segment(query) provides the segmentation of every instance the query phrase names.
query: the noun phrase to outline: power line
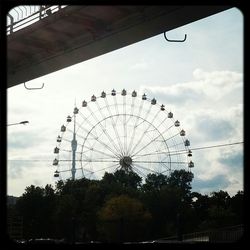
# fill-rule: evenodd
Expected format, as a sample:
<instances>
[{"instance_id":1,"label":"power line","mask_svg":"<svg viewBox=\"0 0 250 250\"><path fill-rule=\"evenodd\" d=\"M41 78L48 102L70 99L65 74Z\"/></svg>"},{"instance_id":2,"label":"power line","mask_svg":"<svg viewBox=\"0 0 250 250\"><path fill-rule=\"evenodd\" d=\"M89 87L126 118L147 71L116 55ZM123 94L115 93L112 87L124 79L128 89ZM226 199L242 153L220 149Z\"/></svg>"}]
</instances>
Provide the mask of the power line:
<instances>
[{"instance_id":1,"label":"power line","mask_svg":"<svg viewBox=\"0 0 250 250\"><path fill-rule=\"evenodd\" d=\"M233 143L223 144L208 146L202 147L193 148L190 148L190 150L199 150L212 148L219 147L230 146L239 144L243 144L245 142L237 142ZM19 159L13 160L15 159L10 159L7 161L26 161L41 162L48 161L48 162L52 160L48 160L44 159L42 160L36 159L28 159L30 160L26 159L27 160L23 159ZM178 152L184 151L186 150L182 150Z\"/></svg>"},{"instance_id":2,"label":"power line","mask_svg":"<svg viewBox=\"0 0 250 250\"><path fill-rule=\"evenodd\" d=\"M242 144L245 142L238 142L234 143L224 144L209 146L203 147L194 148L191 148L191 150L196 150L205 149L217 147L229 146L238 144Z\"/></svg>"}]
</instances>

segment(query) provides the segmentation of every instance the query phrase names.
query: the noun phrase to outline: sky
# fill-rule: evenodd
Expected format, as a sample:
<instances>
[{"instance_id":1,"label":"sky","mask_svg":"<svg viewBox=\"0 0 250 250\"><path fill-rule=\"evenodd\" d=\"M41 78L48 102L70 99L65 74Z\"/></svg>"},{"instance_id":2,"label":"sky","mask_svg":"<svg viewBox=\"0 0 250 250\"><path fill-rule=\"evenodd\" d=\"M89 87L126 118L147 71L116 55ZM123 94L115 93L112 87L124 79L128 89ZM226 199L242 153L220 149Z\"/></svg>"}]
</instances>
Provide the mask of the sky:
<instances>
[{"instance_id":1,"label":"sky","mask_svg":"<svg viewBox=\"0 0 250 250\"><path fill-rule=\"evenodd\" d=\"M40 87L44 82L44 89L28 91L23 84L7 89L7 124L28 120L28 125L7 126L7 195L20 196L24 193L26 187L32 185L44 187L47 183L55 186L54 172L56 167L51 164L55 156L53 151L56 145L56 139L68 115L72 114L75 104L80 107L83 100L89 100L94 93L97 97L103 90L109 94L113 88L118 92L125 88L130 94L135 89L139 95L146 93L149 99L156 98L157 102L165 105L181 123L181 127L184 128L191 143L190 149L194 149L192 160L196 166L192 169L194 176L192 184L192 190L208 195L212 192L222 190L227 191L231 196L244 188L243 148L244 144L236 144L229 146L195 149L212 146L239 142L243 141L243 16L236 7L167 32L167 38L172 39L183 39L186 33L188 38L182 43L175 43L167 42L162 34L144 40L64 69L33 80L25 84L29 87Z\"/></svg>"}]
</instances>

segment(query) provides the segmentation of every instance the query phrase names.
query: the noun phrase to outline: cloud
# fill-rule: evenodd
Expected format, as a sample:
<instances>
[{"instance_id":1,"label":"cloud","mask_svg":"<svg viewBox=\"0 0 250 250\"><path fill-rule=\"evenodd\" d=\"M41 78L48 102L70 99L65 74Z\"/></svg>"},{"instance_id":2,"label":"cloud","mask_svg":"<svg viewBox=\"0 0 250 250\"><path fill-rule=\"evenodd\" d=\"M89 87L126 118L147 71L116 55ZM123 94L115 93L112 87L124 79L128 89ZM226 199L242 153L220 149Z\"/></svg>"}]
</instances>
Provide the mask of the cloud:
<instances>
[{"instance_id":1,"label":"cloud","mask_svg":"<svg viewBox=\"0 0 250 250\"><path fill-rule=\"evenodd\" d=\"M178 84L161 87L162 86L155 86L157 87L151 86L141 86L140 91L140 93L146 93L151 100L153 97L157 97L157 100L168 105L168 104L177 105L179 106L184 105L188 103L196 103L203 100L204 98L204 93L202 93L201 89L192 87L192 83L184 84L186 83L178 83Z\"/></svg>"},{"instance_id":2,"label":"cloud","mask_svg":"<svg viewBox=\"0 0 250 250\"><path fill-rule=\"evenodd\" d=\"M216 175L216 176L208 180L204 180L199 178L194 178L193 182L192 183L192 191L194 191L204 193L209 193L214 191L225 190L231 183L226 175Z\"/></svg>"},{"instance_id":3,"label":"cloud","mask_svg":"<svg viewBox=\"0 0 250 250\"><path fill-rule=\"evenodd\" d=\"M242 149L237 151L235 150L232 151L232 150L225 152L222 153L221 157L218 158L218 162L225 165L226 166L232 171L243 170L243 153Z\"/></svg>"},{"instance_id":4,"label":"cloud","mask_svg":"<svg viewBox=\"0 0 250 250\"><path fill-rule=\"evenodd\" d=\"M230 120L221 119L216 117L214 118L211 116L199 116L201 117L197 117L196 126L197 131L200 131L200 135L202 132L202 136L204 140L208 141L218 141L230 138L234 130L234 128L231 123Z\"/></svg>"},{"instance_id":5,"label":"cloud","mask_svg":"<svg viewBox=\"0 0 250 250\"><path fill-rule=\"evenodd\" d=\"M200 69L195 69L193 73L194 79L193 81L164 86L141 86L141 92L145 92L153 96L155 96L162 101L164 100L166 104L185 105L190 105L195 106L203 104L207 104L213 105L215 101L218 102L230 93L234 93L240 89L242 94L242 81L243 77L241 73L234 72L228 71L220 71L206 72ZM243 96L237 96L237 99L234 99L234 102L240 100Z\"/></svg>"},{"instance_id":6,"label":"cloud","mask_svg":"<svg viewBox=\"0 0 250 250\"><path fill-rule=\"evenodd\" d=\"M9 134L7 144L8 142L8 150L12 150L21 149L31 148L40 144L42 138L36 132L24 131L22 133L18 132L13 132Z\"/></svg>"},{"instance_id":7,"label":"cloud","mask_svg":"<svg viewBox=\"0 0 250 250\"><path fill-rule=\"evenodd\" d=\"M55 180L53 176L54 169L50 166L49 167L47 162L42 162L22 161L9 161L8 164L8 173L7 171L8 176L7 185L8 193L9 195L20 196L25 190L25 188L31 185L37 185L45 187L47 185L45 184L50 184L54 185L55 184Z\"/></svg>"},{"instance_id":8,"label":"cloud","mask_svg":"<svg viewBox=\"0 0 250 250\"><path fill-rule=\"evenodd\" d=\"M27 165L23 165L19 163L21 162L12 161L9 161L8 163L8 167L7 172L8 178L14 179L21 178L23 177L22 173L24 172L22 171L24 167L27 167Z\"/></svg>"}]
</instances>

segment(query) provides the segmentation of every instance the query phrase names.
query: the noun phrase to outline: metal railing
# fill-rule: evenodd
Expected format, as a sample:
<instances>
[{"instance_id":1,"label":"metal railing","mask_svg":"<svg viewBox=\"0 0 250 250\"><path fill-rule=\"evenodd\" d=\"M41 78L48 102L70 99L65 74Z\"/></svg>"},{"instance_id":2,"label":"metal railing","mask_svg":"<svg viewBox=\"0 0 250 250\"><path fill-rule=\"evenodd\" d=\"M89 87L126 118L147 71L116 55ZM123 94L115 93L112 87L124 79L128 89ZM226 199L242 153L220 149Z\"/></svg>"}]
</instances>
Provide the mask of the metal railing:
<instances>
[{"instance_id":1,"label":"metal railing","mask_svg":"<svg viewBox=\"0 0 250 250\"><path fill-rule=\"evenodd\" d=\"M210 242L214 243L219 242L236 242L242 239L244 233L244 229L243 224L239 225L211 230L204 231L200 232L196 232L182 235L182 242ZM165 242L172 241L176 241L178 240L177 236L170 236L172 237L162 238L156 241L162 242L165 241Z\"/></svg>"},{"instance_id":2,"label":"metal railing","mask_svg":"<svg viewBox=\"0 0 250 250\"><path fill-rule=\"evenodd\" d=\"M63 8L64 8L68 5L20 5L10 10L8 14L7 15L7 35L9 35L40 20L47 17Z\"/></svg>"}]
</instances>

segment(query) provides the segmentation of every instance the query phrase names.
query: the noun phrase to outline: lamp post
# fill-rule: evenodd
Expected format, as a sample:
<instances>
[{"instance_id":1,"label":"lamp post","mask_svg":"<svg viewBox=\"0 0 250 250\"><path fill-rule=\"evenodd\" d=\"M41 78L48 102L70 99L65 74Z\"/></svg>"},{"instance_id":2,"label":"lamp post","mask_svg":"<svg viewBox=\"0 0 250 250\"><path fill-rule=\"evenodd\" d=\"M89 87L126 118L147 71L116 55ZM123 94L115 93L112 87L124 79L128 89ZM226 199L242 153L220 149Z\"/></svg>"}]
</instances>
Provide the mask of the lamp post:
<instances>
[{"instance_id":1,"label":"lamp post","mask_svg":"<svg viewBox=\"0 0 250 250\"><path fill-rule=\"evenodd\" d=\"M7 124L7 126L17 125L22 124L24 125L30 122L28 121L22 121L18 123Z\"/></svg>"}]
</instances>

